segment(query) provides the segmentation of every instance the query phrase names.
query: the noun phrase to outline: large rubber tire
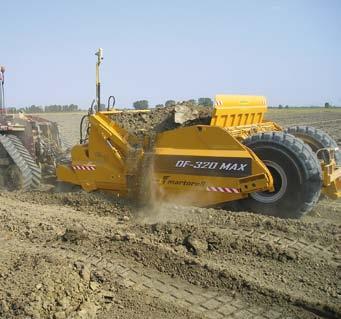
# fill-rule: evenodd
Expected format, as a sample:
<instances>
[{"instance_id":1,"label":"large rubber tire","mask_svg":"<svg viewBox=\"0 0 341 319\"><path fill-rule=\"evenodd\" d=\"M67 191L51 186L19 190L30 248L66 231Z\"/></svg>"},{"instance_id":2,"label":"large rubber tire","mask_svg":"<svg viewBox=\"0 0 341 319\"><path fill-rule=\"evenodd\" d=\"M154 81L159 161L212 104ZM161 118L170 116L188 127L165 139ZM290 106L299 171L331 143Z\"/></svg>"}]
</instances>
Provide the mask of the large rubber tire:
<instances>
[{"instance_id":1,"label":"large rubber tire","mask_svg":"<svg viewBox=\"0 0 341 319\"><path fill-rule=\"evenodd\" d=\"M341 166L341 152L338 148L337 144L333 138L325 132L319 129L313 127L307 126L293 126L288 128L284 131L295 136L299 138L309 145L315 153L320 149L325 148L333 148L338 150L335 153L335 158L337 166ZM321 153L322 158L323 160L324 153Z\"/></svg>"},{"instance_id":2,"label":"large rubber tire","mask_svg":"<svg viewBox=\"0 0 341 319\"><path fill-rule=\"evenodd\" d=\"M268 132L254 135L244 140L244 144L254 152L267 166L272 174L274 180L275 192L259 192L251 193L249 198L239 201L244 210L284 218L299 218L310 211L318 201L320 195L322 184L322 176L320 164L315 154L310 147L305 144L299 139L287 133L281 132Z\"/></svg>"}]
</instances>

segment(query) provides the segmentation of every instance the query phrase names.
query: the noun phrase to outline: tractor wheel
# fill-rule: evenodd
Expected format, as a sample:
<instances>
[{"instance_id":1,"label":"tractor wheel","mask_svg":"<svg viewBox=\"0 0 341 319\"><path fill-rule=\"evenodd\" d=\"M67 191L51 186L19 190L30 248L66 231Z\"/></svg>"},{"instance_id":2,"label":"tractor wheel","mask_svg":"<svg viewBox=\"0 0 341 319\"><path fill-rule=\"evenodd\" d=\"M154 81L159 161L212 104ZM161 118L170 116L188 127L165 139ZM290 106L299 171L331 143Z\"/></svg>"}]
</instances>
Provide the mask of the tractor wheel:
<instances>
[{"instance_id":1,"label":"tractor wheel","mask_svg":"<svg viewBox=\"0 0 341 319\"><path fill-rule=\"evenodd\" d=\"M251 193L249 198L240 201L243 209L267 215L271 215L283 218L299 218L311 210L319 199L322 183L322 175L319 161L309 146L305 145L301 140L289 134L282 132L268 132L251 136L244 141L244 144L253 151L265 164L273 176L275 192L271 192L267 191Z\"/></svg>"},{"instance_id":2,"label":"tractor wheel","mask_svg":"<svg viewBox=\"0 0 341 319\"><path fill-rule=\"evenodd\" d=\"M4 176L4 187L10 191L18 190L23 188L24 183L22 174L19 168L16 164L10 164L5 171Z\"/></svg>"},{"instance_id":3,"label":"tractor wheel","mask_svg":"<svg viewBox=\"0 0 341 319\"><path fill-rule=\"evenodd\" d=\"M284 131L295 136L303 141L310 146L315 153L320 149L325 148L332 148L337 149L335 153L335 158L337 166L341 166L341 152L338 148L338 146L334 139L328 135L328 134L321 130L313 127L307 126L293 126L288 128ZM325 161L329 160L325 157L328 155L324 152L320 152L317 156Z\"/></svg>"}]
</instances>

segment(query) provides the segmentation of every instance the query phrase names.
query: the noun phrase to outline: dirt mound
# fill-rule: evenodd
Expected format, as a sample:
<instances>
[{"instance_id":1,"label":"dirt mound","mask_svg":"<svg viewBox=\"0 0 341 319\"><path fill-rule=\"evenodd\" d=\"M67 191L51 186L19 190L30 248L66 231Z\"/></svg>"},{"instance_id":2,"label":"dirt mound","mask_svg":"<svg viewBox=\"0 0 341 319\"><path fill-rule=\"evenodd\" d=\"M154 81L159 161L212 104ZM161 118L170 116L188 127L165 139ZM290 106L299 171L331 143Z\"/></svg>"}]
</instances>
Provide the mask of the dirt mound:
<instances>
[{"instance_id":1,"label":"dirt mound","mask_svg":"<svg viewBox=\"0 0 341 319\"><path fill-rule=\"evenodd\" d=\"M165 131L184 126L187 126L199 124L207 125L210 123L212 108L208 107L191 105L185 101L174 106L152 109L148 111L123 111L112 116L112 119L129 132L136 135L154 132L156 133Z\"/></svg>"},{"instance_id":2,"label":"dirt mound","mask_svg":"<svg viewBox=\"0 0 341 319\"><path fill-rule=\"evenodd\" d=\"M5 273L7 278L12 278L12 280L8 280L7 288L10 294L1 296L1 300L0 314L7 318L12 317L21 317L28 316L31 318L42 318L49 317L52 313L56 319L69 318L95 318L98 307L94 301L94 290L90 287L95 287L96 281L91 281L90 275L86 276L84 266L78 263L72 264L65 260L48 255L34 252L26 253L22 252L19 256L13 257L12 263ZM34 275L34 280L26 280L29 274Z\"/></svg>"},{"instance_id":3,"label":"dirt mound","mask_svg":"<svg viewBox=\"0 0 341 319\"><path fill-rule=\"evenodd\" d=\"M21 200L37 204L52 205L59 205L74 208L72 209L86 211L90 213L96 213L96 215L107 216L131 216L132 212L135 208L134 204L123 198L118 197L115 195L101 191L91 193L87 193L81 190L73 192L54 192L54 187L48 192L42 191L20 192L22 191L12 192L4 192L0 193L0 198L21 198Z\"/></svg>"}]
</instances>

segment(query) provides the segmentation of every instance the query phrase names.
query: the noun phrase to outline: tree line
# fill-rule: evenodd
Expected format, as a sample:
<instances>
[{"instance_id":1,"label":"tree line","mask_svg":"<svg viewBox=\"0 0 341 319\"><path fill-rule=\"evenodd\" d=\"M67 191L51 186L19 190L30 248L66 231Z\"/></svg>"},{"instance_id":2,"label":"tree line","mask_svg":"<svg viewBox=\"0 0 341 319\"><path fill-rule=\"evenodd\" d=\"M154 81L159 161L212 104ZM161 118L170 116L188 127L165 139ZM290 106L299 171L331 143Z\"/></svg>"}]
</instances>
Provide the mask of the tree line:
<instances>
[{"instance_id":1,"label":"tree line","mask_svg":"<svg viewBox=\"0 0 341 319\"><path fill-rule=\"evenodd\" d=\"M67 105L52 105L42 106L32 105L28 107L23 107L19 108L11 107L7 108L8 113L17 113L21 112L28 113L44 113L67 112L74 112L81 111L78 105L74 104ZM195 99L191 99L184 102L196 106L200 106L213 107L213 99L206 97L202 97L197 100ZM149 100L140 100L133 103L133 108L140 110L149 108ZM155 108L161 108L166 107L175 106L178 102L174 100L168 100L163 104L159 104L155 105ZM277 108L279 109L288 109L290 105L285 105L279 104ZM332 108L336 106L334 106L327 102L324 105L325 108ZM102 107L104 110L106 106L103 103ZM269 108L276 108L273 106Z\"/></svg>"},{"instance_id":2,"label":"tree line","mask_svg":"<svg viewBox=\"0 0 341 319\"><path fill-rule=\"evenodd\" d=\"M212 107L213 105L213 100L210 98L205 97L201 98L197 99L199 100L192 99L185 101L185 102L189 104L203 106ZM138 100L140 101L136 101L133 103L133 107L138 110L147 109L149 108L149 101L147 100ZM160 108L172 106L176 105L178 103L174 100L168 100L163 104L159 104L155 105L155 108ZM284 105L280 104L276 107L279 109L287 109L291 106L287 105ZM325 108L331 108L336 107L327 102L324 105ZM270 106L270 108L277 108L274 106Z\"/></svg>"},{"instance_id":3,"label":"tree line","mask_svg":"<svg viewBox=\"0 0 341 319\"><path fill-rule=\"evenodd\" d=\"M28 113L41 113L66 112L74 112L79 111L79 106L74 104L71 104L67 105L56 105L40 106L32 105L28 107L24 107L20 108L10 107L6 110L10 113L17 113L21 112Z\"/></svg>"},{"instance_id":4,"label":"tree line","mask_svg":"<svg viewBox=\"0 0 341 319\"><path fill-rule=\"evenodd\" d=\"M325 102L324 104L324 108L330 108L337 107L332 105L328 102ZM278 109L288 109L289 107L289 105L282 106L284 105L280 104L278 105ZM314 105L313 107L315 107ZM318 107L317 105L316 107Z\"/></svg>"},{"instance_id":5,"label":"tree line","mask_svg":"<svg viewBox=\"0 0 341 319\"><path fill-rule=\"evenodd\" d=\"M211 107L213 106L213 100L210 98L206 97L202 97L197 100L196 99L192 99L185 101L189 104L196 105ZM148 109L149 107L149 101L147 100L138 100L140 101L136 101L133 103L133 107L137 110ZM163 104L159 104L155 105L155 108L160 108L173 106L177 104L178 103L174 100L168 100Z\"/></svg>"}]
</instances>

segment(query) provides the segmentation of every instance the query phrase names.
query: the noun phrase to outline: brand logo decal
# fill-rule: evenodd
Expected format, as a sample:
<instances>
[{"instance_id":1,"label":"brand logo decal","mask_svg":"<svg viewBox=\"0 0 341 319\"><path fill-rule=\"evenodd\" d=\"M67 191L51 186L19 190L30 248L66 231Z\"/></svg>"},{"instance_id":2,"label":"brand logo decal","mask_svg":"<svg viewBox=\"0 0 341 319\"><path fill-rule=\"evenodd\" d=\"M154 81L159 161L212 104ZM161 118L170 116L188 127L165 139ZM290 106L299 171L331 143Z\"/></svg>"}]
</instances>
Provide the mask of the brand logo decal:
<instances>
[{"instance_id":1,"label":"brand logo decal","mask_svg":"<svg viewBox=\"0 0 341 319\"><path fill-rule=\"evenodd\" d=\"M252 171L251 166L252 160L249 158L213 157L191 156L157 155L155 158L154 165L156 172L172 174L195 175L203 176L232 177L244 177L250 175Z\"/></svg>"},{"instance_id":2,"label":"brand logo decal","mask_svg":"<svg viewBox=\"0 0 341 319\"><path fill-rule=\"evenodd\" d=\"M179 180L174 180L169 177L171 176L163 176L162 179L162 184L165 185L176 185L194 187L202 187L206 186L206 182L204 181L197 182L197 181Z\"/></svg>"}]
</instances>

